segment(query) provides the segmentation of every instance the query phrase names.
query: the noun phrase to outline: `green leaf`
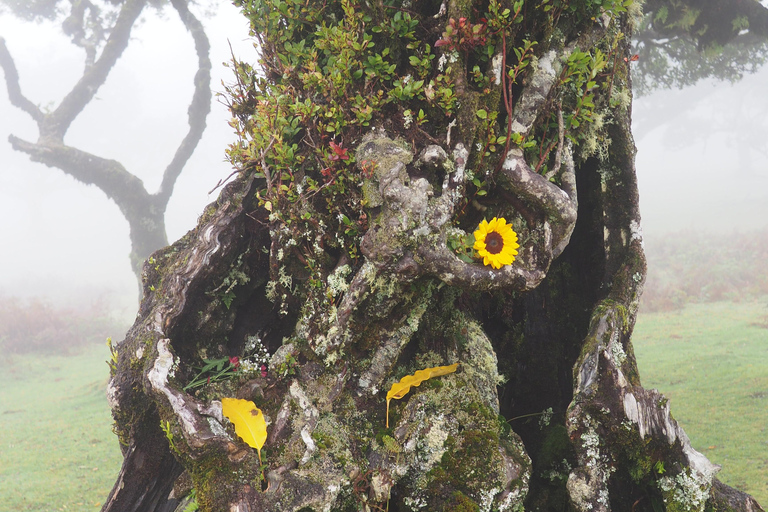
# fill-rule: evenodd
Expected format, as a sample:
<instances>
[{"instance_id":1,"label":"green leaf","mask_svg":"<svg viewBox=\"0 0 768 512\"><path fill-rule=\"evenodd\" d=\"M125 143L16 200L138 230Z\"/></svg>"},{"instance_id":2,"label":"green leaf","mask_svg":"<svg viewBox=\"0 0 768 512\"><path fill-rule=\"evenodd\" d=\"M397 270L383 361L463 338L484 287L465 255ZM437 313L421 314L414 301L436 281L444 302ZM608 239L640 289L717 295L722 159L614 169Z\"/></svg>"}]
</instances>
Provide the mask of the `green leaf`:
<instances>
[{"instance_id":1,"label":"green leaf","mask_svg":"<svg viewBox=\"0 0 768 512\"><path fill-rule=\"evenodd\" d=\"M461 260L466 263L472 264L476 261L470 256L466 254L461 253L456 256Z\"/></svg>"},{"instance_id":2,"label":"green leaf","mask_svg":"<svg viewBox=\"0 0 768 512\"><path fill-rule=\"evenodd\" d=\"M222 297L222 301L227 309L230 309L231 304L236 296L234 292L230 291L225 293Z\"/></svg>"}]
</instances>

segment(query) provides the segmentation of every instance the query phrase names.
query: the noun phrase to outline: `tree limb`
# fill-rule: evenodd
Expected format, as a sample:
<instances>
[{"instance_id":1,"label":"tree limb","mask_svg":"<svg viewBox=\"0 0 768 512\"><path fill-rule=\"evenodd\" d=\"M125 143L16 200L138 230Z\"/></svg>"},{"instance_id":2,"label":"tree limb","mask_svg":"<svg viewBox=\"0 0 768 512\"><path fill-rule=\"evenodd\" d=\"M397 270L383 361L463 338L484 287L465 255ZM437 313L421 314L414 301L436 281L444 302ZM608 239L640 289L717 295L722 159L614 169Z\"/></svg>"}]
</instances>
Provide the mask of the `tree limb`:
<instances>
[{"instance_id":1,"label":"tree limb","mask_svg":"<svg viewBox=\"0 0 768 512\"><path fill-rule=\"evenodd\" d=\"M539 58L538 65L535 71L527 81L515 107L510 125L512 133L518 133L524 137L528 135L536 120L543 110L542 107L549 97L550 93L555 85L563 65L576 48L584 50L591 48L594 44L604 33L611 20L606 14L596 22L591 29L578 38L572 41L558 53L551 50Z\"/></svg>"},{"instance_id":2,"label":"tree limb","mask_svg":"<svg viewBox=\"0 0 768 512\"><path fill-rule=\"evenodd\" d=\"M189 10L185 0L171 0L171 4L177 11L183 23L194 39L198 60L198 70L194 77L195 91L188 110L189 131L178 148L172 160L165 170L160 187L156 195L160 203L165 206L170 198L176 181L186 163L191 156L200 140L206 127L206 118L211 108L211 101L210 76L211 64L209 56L210 45L202 24Z\"/></svg>"},{"instance_id":3,"label":"tree limb","mask_svg":"<svg viewBox=\"0 0 768 512\"><path fill-rule=\"evenodd\" d=\"M101 42L104 38L104 29L100 9L90 1L86 0L70 0L72 7L70 14L62 23L62 29L65 34L69 35L73 43L77 46L81 47L86 52L85 69L87 69L95 63L98 47ZM86 24L91 30L90 36L86 37ZM86 10L89 12L86 20Z\"/></svg>"},{"instance_id":4,"label":"tree limb","mask_svg":"<svg viewBox=\"0 0 768 512\"><path fill-rule=\"evenodd\" d=\"M103 84L112 68L125 49L128 44L131 30L138 17L146 4L148 0L127 0L122 8L100 57L93 65L86 69L82 77L54 111L46 116L38 123L40 130L40 137L44 139L51 138L55 140L62 140L70 125L92 99Z\"/></svg>"},{"instance_id":5,"label":"tree limb","mask_svg":"<svg viewBox=\"0 0 768 512\"><path fill-rule=\"evenodd\" d=\"M114 160L105 159L73 147L62 144L48 143L32 143L10 134L9 139L14 149L28 154L32 160L49 166L58 168L86 185L95 185L114 201L123 212L128 212L132 209L131 204L136 202L139 197L142 203L147 203L150 199L141 179L128 172L120 163Z\"/></svg>"},{"instance_id":6,"label":"tree limb","mask_svg":"<svg viewBox=\"0 0 768 512\"><path fill-rule=\"evenodd\" d=\"M102 158L84 151L49 140L44 142L30 143L10 134L9 139L14 149L28 154L32 160L60 169L84 184L95 185L114 201L129 224L131 244L131 263L134 274L140 275L141 265L145 258L158 248L167 244L167 239L163 215L165 204L159 204L155 197L147 192L142 181L127 171L118 161Z\"/></svg>"},{"instance_id":7,"label":"tree limb","mask_svg":"<svg viewBox=\"0 0 768 512\"><path fill-rule=\"evenodd\" d=\"M558 219L566 223L575 223L576 217L576 209L571 198L559 187L531 169L525 160L522 149L513 147L508 153L502 169L503 175L508 181L507 187L512 192L527 202L537 205L550 216Z\"/></svg>"},{"instance_id":8,"label":"tree limb","mask_svg":"<svg viewBox=\"0 0 768 512\"><path fill-rule=\"evenodd\" d=\"M4 72L8 94L11 104L28 113L38 123L43 119L44 115L38 107L22 94L19 83L19 76L12 57L6 45L4 38L0 37L0 67Z\"/></svg>"}]
</instances>

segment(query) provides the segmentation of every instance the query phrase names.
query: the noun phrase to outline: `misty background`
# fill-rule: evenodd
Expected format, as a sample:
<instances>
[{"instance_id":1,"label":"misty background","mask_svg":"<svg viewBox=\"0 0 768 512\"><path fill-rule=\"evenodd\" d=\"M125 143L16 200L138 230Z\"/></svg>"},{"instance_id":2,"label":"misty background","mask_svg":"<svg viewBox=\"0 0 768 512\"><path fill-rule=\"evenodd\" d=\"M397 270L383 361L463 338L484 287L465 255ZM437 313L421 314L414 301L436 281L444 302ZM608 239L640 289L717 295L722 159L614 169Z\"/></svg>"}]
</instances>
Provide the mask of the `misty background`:
<instances>
[{"instance_id":1,"label":"misty background","mask_svg":"<svg viewBox=\"0 0 768 512\"><path fill-rule=\"evenodd\" d=\"M56 304L88 303L95 300L108 303L116 315L131 321L137 307L137 283L130 266L129 226L115 204L97 187L84 185L58 169L30 161L28 155L13 150L7 140L10 133L29 141L38 140L37 126L29 115L10 104L4 82L0 90L0 271L0 296L43 297ZM94 99L72 125L64 141L70 145L122 163L128 171L141 179L151 194L159 187L163 172L187 130L187 108L192 97L197 61L192 38L173 10L168 7L162 12L146 7L132 31L130 43ZM224 148L234 140L226 107L216 100L215 93L223 90L221 80L232 81L233 73L222 64L231 60L231 51L246 60L256 59L246 20L231 3L222 0L215 5L191 5L191 9L202 22L211 44L213 104L202 139L177 181L166 211L166 228L171 243L193 228L205 205L214 200L220 190L208 193L233 170L224 158ZM58 23L49 21L24 22L9 14L0 16L0 37L4 37L19 73L22 92L41 108L57 105L82 75L84 52L70 43Z\"/></svg>"},{"instance_id":2,"label":"misty background","mask_svg":"<svg viewBox=\"0 0 768 512\"><path fill-rule=\"evenodd\" d=\"M657 90L634 99L633 126L638 152L636 161L644 235L650 262L643 311L678 309L690 302L725 299L738 301L751 286L762 301L768 290L768 65L734 83L707 79L684 89ZM46 323L39 346L60 349L90 340L102 343L107 336L120 340L137 311L137 283L130 264L129 225L115 204L97 187L84 185L60 170L30 161L28 155L13 150L7 138L12 134L29 141L38 140L37 126L28 114L11 105L4 83L0 88L0 327L13 323L28 327ZM174 11L168 7L163 11L146 8L132 31L130 44L95 97L77 118L64 139L67 144L122 163L127 171L141 178L150 194L158 189L165 168L188 129L187 114L198 64L192 39ZM1 419L18 430L51 428L44 464L35 460L39 446L17 447L19 459L5 459L2 463L24 476L24 463L30 472L47 468L45 489L57 490L48 461L74 468L75 473L63 473L60 488L72 488L74 502L86 494L105 497L121 461L104 396L107 348L89 354L75 368L62 361L45 367L45 379L35 379L35 359L23 357L30 347L17 346L20 355L12 354L0 332L0 386L21 382L26 395L0 396ZM224 156L225 147L234 140L227 109L215 96L234 76L224 64L234 56L249 63L258 59L244 17L226 0L189 6L203 24L211 46L213 104L202 139L176 182L165 216L168 239L171 243L193 228L204 208L220 191L209 192L233 171ZM62 33L60 23L42 20L25 22L0 10L0 31L19 71L22 93L41 108L54 108L82 75L84 53ZM41 393L66 404L78 416L56 425L56 418L43 417L33 426L22 414ZM86 445L69 451L83 455L76 463L54 453L67 432ZM66 373L82 375L79 387L59 389ZM8 481L4 491L27 497L21 484ZM97 487L75 487L106 470ZM47 388L33 388L33 380L42 380ZM84 410L95 414L82 419ZM21 335L21 343L33 343Z\"/></svg>"},{"instance_id":3,"label":"misty background","mask_svg":"<svg viewBox=\"0 0 768 512\"><path fill-rule=\"evenodd\" d=\"M640 190L642 218L646 241L670 232L687 229L722 235L765 227L768 223L768 67L762 67L759 71L731 84L709 79L693 87L657 91L647 96L635 98L633 110L633 131L638 151L636 163ZM713 239L713 251L719 245Z\"/></svg>"}]
</instances>

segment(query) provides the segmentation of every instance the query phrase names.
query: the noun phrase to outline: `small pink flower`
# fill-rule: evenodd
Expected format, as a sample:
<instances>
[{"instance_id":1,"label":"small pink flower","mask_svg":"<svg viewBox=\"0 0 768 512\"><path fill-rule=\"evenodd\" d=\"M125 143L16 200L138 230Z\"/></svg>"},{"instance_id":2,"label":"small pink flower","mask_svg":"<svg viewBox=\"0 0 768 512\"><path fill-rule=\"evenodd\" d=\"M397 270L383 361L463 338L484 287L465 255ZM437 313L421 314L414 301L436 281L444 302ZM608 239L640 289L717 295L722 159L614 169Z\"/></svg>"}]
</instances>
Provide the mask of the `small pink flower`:
<instances>
[{"instance_id":1,"label":"small pink flower","mask_svg":"<svg viewBox=\"0 0 768 512\"><path fill-rule=\"evenodd\" d=\"M234 370L235 372L240 365L239 359L236 355L235 357L230 357L229 360L230 364L234 367Z\"/></svg>"},{"instance_id":2,"label":"small pink flower","mask_svg":"<svg viewBox=\"0 0 768 512\"><path fill-rule=\"evenodd\" d=\"M260 368L262 377L266 377L267 375L267 368L263 363Z\"/></svg>"}]
</instances>

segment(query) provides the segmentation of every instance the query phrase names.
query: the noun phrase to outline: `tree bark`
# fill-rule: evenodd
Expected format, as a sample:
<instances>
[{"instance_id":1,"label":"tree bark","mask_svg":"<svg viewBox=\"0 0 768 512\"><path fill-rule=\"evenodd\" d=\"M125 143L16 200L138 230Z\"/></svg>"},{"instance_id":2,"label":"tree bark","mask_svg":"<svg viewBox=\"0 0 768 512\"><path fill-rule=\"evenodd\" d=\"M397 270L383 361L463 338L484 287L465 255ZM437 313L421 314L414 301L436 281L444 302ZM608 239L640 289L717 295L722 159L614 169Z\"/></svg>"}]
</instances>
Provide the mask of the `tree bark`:
<instances>
[{"instance_id":1,"label":"tree bark","mask_svg":"<svg viewBox=\"0 0 768 512\"><path fill-rule=\"evenodd\" d=\"M261 40L263 77L246 64L235 63L238 83L229 91L239 139L229 151L240 172L202 216L197 227L177 243L156 253L143 270L145 294L136 322L121 344L108 392L126 459L105 511L129 510L176 474L162 466L172 453L183 471L169 496L140 510L163 510L192 495L203 511L321 511L620 510L647 511L762 510L754 500L715 481L717 467L693 449L660 393L642 388L630 340L645 275L630 117L628 33L632 14L619 4L597 8L537 10L534 4L434 5L388 12L386 7L303 1L293 6L245 3L244 8ZM467 238L482 219L509 218L520 243L514 262L496 267L472 256L490 248ZM253 401L267 420L267 442L256 451L243 442L222 414L223 397ZM385 396L393 383L414 371L458 363L458 371L425 381L391 403ZM443 48L429 59L433 41Z\"/></svg>"}]
</instances>

